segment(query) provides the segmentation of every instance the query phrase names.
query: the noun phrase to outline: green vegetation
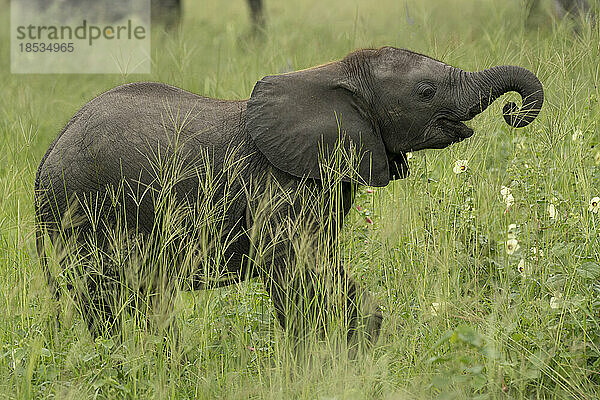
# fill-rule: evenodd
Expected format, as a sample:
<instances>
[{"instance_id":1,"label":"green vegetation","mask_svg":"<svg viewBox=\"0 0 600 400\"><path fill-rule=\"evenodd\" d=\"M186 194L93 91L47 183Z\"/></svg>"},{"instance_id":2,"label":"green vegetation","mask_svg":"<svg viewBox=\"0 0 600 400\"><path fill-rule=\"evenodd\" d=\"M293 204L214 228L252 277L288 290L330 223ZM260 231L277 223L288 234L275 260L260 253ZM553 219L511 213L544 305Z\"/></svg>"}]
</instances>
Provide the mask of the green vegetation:
<instances>
[{"instance_id":1,"label":"green vegetation","mask_svg":"<svg viewBox=\"0 0 600 400\"><path fill-rule=\"evenodd\" d=\"M588 399L600 397L600 210L589 205L600 192L600 92L600 29L585 24L574 34L572 20L554 21L546 8L527 27L521 1L332 1L301 0L292 3L267 1L268 29L263 42L245 37L250 29L244 1L186 1L181 34L166 37L155 31L152 75L10 75L8 29L0 32L0 117L0 397L5 398L328 398L565 398ZM174 306L181 330L181 350L170 356L165 353L160 339L133 326L122 342L107 338L92 341L84 322L69 299L53 302L35 255L33 197L34 175L43 153L71 116L90 98L121 83L143 80L162 81L212 98L247 98L255 82L264 75L309 67L342 57L354 49L386 45L408 48L470 71L502 64L520 65L534 71L544 84L547 101L534 124L519 130L509 128L500 117L503 98L469 124L477 131L473 137L448 149L417 152L410 161L411 177L374 191L361 188L338 248L352 275L381 302L385 320L376 348L354 360L315 340L313 360L298 363L291 356L287 339L274 318L268 297L258 280L217 290L179 293ZM453 172L456 160L466 160L466 172ZM10 25L7 7L0 14L3 27ZM58 308L61 312L60 327L53 324Z\"/></svg>"}]
</instances>

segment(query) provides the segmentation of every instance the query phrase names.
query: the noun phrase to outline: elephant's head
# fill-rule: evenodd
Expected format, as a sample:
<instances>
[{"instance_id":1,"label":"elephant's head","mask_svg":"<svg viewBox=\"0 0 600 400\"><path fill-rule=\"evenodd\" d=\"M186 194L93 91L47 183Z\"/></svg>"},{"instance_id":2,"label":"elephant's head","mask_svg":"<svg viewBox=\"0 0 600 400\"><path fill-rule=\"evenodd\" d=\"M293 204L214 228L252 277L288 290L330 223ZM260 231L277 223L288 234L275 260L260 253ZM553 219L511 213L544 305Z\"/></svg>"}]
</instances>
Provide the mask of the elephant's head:
<instances>
[{"instance_id":1,"label":"elephant's head","mask_svg":"<svg viewBox=\"0 0 600 400\"><path fill-rule=\"evenodd\" d=\"M461 122L473 118L501 95L510 91L517 91L522 97L522 108L508 102L503 109L505 122L514 127L524 127L534 120L542 107L543 93L542 85L535 75L524 68L513 66L500 66L478 72L466 72L420 54L390 47L385 47L377 50L358 50L340 61L308 69L281 75L267 76L257 83L247 104L246 127L259 149L274 166L295 176L320 178L319 162L341 143L348 150L356 149L359 155L358 174L363 182L375 186L384 186L392 179L409 175L404 153L429 148L442 148L471 136L474 131Z\"/></svg>"}]
</instances>

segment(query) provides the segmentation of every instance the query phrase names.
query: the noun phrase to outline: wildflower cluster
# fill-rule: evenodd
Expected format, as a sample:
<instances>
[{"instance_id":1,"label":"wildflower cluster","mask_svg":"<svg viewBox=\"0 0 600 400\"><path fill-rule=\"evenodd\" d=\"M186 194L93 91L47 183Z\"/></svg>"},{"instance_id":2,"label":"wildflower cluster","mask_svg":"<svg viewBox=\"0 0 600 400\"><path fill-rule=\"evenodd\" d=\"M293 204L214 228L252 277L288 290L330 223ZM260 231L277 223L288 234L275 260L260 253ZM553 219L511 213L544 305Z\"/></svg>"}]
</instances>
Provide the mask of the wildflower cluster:
<instances>
[{"instance_id":1,"label":"wildflower cluster","mask_svg":"<svg viewBox=\"0 0 600 400\"><path fill-rule=\"evenodd\" d=\"M550 299L549 304L551 309L560 309L563 305L564 302L562 298L562 294L560 293L559 292L556 296L552 296Z\"/></svg>"},{"instance_id":2,"label":"wildflower cluster","mask_svg":"<svg viewBox=\"0 0 600 400\"><path fill-rule=\"evenodd\" d=\"M537 262L543 257L544 253L543 253L542 249L538 249L537 247L531 247L530 251L531 253L530 259L535 262Z\"/></svg>"},{"instance_id":3,"label":"wildflower cluster","mask_svg":"<svg viewBox=\"0 0 600 400\"><path fill-rule=\"evenodd\" d=\"M515 224L510 224L508 228L507 240L505 245L506 247L506 251L508 255L512 255L521 248L518 242L516 237L517 229L517 225Z\"/></svg>"},{"instance_id":4,"label":"wildflower cluster","mask_svg":"<svg viewBox=\"0 0 600 400\"><path fill-rule=\"evenodd\" d=\"M582 129L576 129L572 135L572 141L575 142L581 142L583 139L583 132L580 130Z\"/></svg>"},{"instance_id":5,"label":"wildflower cluster","mask_svg":"<svg viewBox=\"0 0 600 400\"><path fill-rule=\"evenodd\" d=\"M505 203L507 211L514 203L514 196L513 196L510 188L506 186L502 186L500 192L503 198L503 202Z\"/></svg>"}]
</instances>

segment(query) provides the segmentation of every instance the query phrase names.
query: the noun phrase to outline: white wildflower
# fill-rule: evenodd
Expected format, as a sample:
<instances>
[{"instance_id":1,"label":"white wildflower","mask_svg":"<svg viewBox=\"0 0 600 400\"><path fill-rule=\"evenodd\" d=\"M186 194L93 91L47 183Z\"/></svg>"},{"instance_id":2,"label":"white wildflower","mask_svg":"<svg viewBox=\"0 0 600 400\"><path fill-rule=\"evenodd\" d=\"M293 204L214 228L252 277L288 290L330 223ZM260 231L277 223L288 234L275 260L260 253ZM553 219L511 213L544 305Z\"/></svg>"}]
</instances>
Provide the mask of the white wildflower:
<instances>
[{"instance_id":1,"label":"white wildflower","mask_svg":"<svg viewBox=\"0 0 600 400\"><path fill-rule=\"evenodd\" d=\"M511 207L514 203L514 198L509 187L503 186L502 185L500 192L502 196L507 208Z\"/></svg>"},{"instance_id":2,"label":"white wildflower","mask_svg":"<svg viewBox=\"0 0 600 400\"><path fill-rule=\"evenodd\" d=\"M508 226L508 231L507 235L508 239L515 239L516 237L516 235L517 225L513 223Z\"/></svg>"},{"instance_id":3,"label":"white wildflower","mask_svg":"<svg viewBox=\"0 0 600 400\"><path fill-rule=\"evenodd\" d=\"M453 171L455 174L459 174L465 172L468 168L468 160L456 160L454 166Z\"/></svg>"},{"instance_id":4,"label":"white wildflower","mask_svg":"<svg viewBox=\"0 0 600 400\"><path fill-rule=\"evenodd\" d=\"M431 305L430 310L431 315L435 316L439 316L438 315L442 310L444 303L437 302L433 302Z\"/></svg>"},{"instance_id":5,"label":"white wildflower","mask_svg":"<svg viewBox=\"0 0 600 400\"><path fill-rule=\"evenodd\" d=\"M519 272L522 276L529 276L528 271L526 271L526 266L525 259L521 259L517 267L517 268Z\"/></svg>"},{"instance_id":6,"label":"white wildflower","mask_svg":"<svg viewBox=\"0 0 600 400\"><path fill-rule=\"evenodd\" d=\"M520 246L515 238L512 238L506 241L506 250L507 254L511 255L515 252L520 248Z\"/></svg>"},{"instance_id":7,"label":"white wildflower","mask_svg":"<svg viewBox=\"0 0 600 400\"><path fill-rule=\"evenodd\" d=\"M562 307L563 305L562 294L558 294L557 296L552 296L550 299L550 308L553 309L558 309Z\"/></svg>"},{"instance_id":8,"label":"white wildflower","mask_svg":"<svg viewBox=\"0 0 600 400\"><path fill-rule=\"evenodd\" d=\"M412 158L413 158L413 153L411 152L407 152L405 155L406 159L409 160Z\"/></svg>"},{"instance_id":9,"label":"white wildflower","mask_svg":"<svg viewBox=\"0 0 600 400\"><path fill-rule=\"evenodd\" d=\"M576 142L577 141L581 141L583 138L583 133L580 129L576 129L573 134L572 137L572 141Z\"/></svg>"},{"instance_id":10,"label":"white wildflower","mask_svg":"<svg viewBox=\"0 0 600 400\"><path fill-rule=\"evenodd\" d=\"M507 208L511 207L514 203L514 198L512 194L508 194L504 199L504 201L506 205Z\"/></svg>"},{"instance_id":11,"label":"white wildflower","mask_svg":"<svg viewBox=\"0 0 600 400\"><path fill-rule=\"evenodd\" d=\"M556 219L556 214L557 214L555 206L552 202L547 206L547 211L549 215L550 219Z\"/></svg>"},{"instance_id":12,"label":"white wildflower","mask_svg":"<svg viewBox=\"0 0 600 400\"><path fill-rule=\"evenodd\" d=\"M540 258L543 257L543 253L542 249L539 249L535 247L531 247L530 250L531 254L532 254L530 258L532 259L530 260L536 261Z\"/></svg>"},{"instance_id":13,"label":"white wildflower","mask_svg":"<svg viewBox=\"0 0 600 400\"><path fill-rule=\"evenodd\" d=\"M596 196L590 200L590 204L588 209L590 212L597 213L600 211L600 197Z\"/></svg>"}]
</instances>

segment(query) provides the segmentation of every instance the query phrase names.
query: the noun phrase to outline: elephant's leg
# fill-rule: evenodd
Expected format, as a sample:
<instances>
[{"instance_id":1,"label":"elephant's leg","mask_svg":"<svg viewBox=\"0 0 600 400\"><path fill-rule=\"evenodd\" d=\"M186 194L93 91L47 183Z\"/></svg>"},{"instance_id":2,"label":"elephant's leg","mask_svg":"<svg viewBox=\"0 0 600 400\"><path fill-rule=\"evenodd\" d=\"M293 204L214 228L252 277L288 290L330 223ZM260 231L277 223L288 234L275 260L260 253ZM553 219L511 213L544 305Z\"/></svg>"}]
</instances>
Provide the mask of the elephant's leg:
<instances>
[{"instance_id":1,"label":"elephant's leg","mask_svg":"<svg viewBox=\"0 0 600 400\"><path fill-rule=\"evenodd\" d=\"M539 7L539 0L522 0L525 11L525 23L529 25L531 22Z\"/></svg>"},{"instance_id":2,"label":"elephant's leg","mask_svg":"<svg viewBox=\"0 0 600 400\"><path fill-rule=\"evenodd\" d=\"M105 334L110 335L121 332L122 310L123 287L116 268L110 260L104 257L100 249L94 249L85 253L81 252L78 256L79 260L74 260L79 263L77 278L80 282L75 282L75 288L78 306L91 334L94 339Z\"/></svg>"},{"instance_id":3,"label":"elephant's leg","mask_svg":"<svg viewBox=\"0 0 600 400\"><path fill-rule=\"evenodd\" d=\"M121 318L116 314L118 293L113 288L107 287L103 281L104 277L98 276L93 277L89 277L87 288L84 292L78 293L77 298L78 306L93 339L107 334L112 335L112 333L121 331Z\"/></svg>"},{"instance_id":4,"label":"elephant's leg","mask_svg":"<svg viewBox=\"0 0 600 400\"><path fill-rule=\"evenodd\" d=\"M325 296L318 286L318 276L311 271L293 271L293 269L278 263L271 268L262 270L259 275L273 303L276 316L282 328L296 340L301 341L311 334L322 333L325 324L324 317Z\"/></svg>"},{"instance_id":5,"label":"elephant's leg","mask_svg":"<svg viewBox=\"0 0 600 400\"><path fill-rule=\"evenodd\" d=\"M339 278L344 284L345 291L341 291L346 300L347 319L349 323L349 327L347 339L349 343L355 344L363 340L370 345L374 345L378 339L381 325L383 318L378 306L372 297L367 293L360 290L354 280L346 274L344 268L340 266Z\"/></svg>"},{"instance_id":6,"label":"elephant's leg","mask_svg":"<svg viewBox=\"0 0 600 400\"><path fill-rule=\"evenodd\" d=\"M96 245L98 240L90 240L92 235L87 224L79 227L59 229L57 228L49 229L49 234L61 271L61 275L65 277L67 289L71 294L80 313L84 320L93 339L119 329L120 321L115 317L116 303L120 297L119 283L112 272L115 268L108 268L106 260L103 256L104 251ZM73 219L79 217L74 215ZM55 283L53 277L51 282Z\"/></svg>"},{"instance_id":7,"label":"elephant's leg","mask_svg":"<svg viewBox=\"0 0 600 400\"><path fill-rule=\"evenodd\" d=\"M249 257L255 261L254 274L259 276L272 300L276 316L282 328L297 340L316 330L320 330L318 325L322 325L321 307L324 302L323 292L318 290L318 279L310 264L298 262L298 248L308 249L312 246L300 244L301 231L306 224L299 224L300 218L296 215L295 204L289 202L284 193L270 186L266 190L258 192L269 195L259 194L256 199L251 199L247 219L249 241L251 248Z\"/></svg>"},{"instance_id":8,"label":"elephant's leg","mask_svg":"<svg viewBox=\"0 0 600 400\"><path fill-rule=\"evenodd\" d=\"M340 202L328 197L332 194L318 182L290 181L286 175L275 181L264 183L265 187L249 188L246 224L250 247L249 257L255 264L255 272L261 279L272 300L277 319L287 334L301 346L307 337L316 337L340 333L350 340L360 328L359 292L356 285L333 255L331 246L335 245L335 234L341 225L343 213L348 207L345 200L351 201L351 195L342 190ZM377 331L379 322L371 324ZM340 214L338 218L330 218L332 214Z\"/></svg>"},{"instance_id":9,"label":"elephant's leg","mask_svg":"<svg viewBox=\"0 0 600 400\"><path fill-rule=\"evenodd\" d=\"M572 19L578 20L582 18L588 19L590 22L595 23L593 14L588 0L555 0L555 6L557 13L560 18L564 18L566 15L570 15Z\"/></svg>"},{"instance_id":10,"label":"elephant's leg","mask_svg":"<svg viewBox=\"0 0 600 400\"><path fill-rule=\"evenodd\" d=\"M343 265L331 260L324 247L330 244L326 239L321 246L310 235L306 236L294 229L280 229L278 234L261 236L269 238L259 259L262 265L257 271L273 302L276 315L281 326L297 340L301 341L309 335L321 336L329 328L326 324L335 320L336 325L341 322L347 329L346 335L348 340L352 341L357 337L356 333L367 329L365 336L371 342L376 341L382 316L375 310L362 315L362 303L368 303L354 281L347 273ZM287 224L276 220L279 226ZM269 229L268 232L273 232L277 229Z\"/></svg>"},{"instance_id":11,"label":"elephant's leg","mask_svg":"<svg viewBox=\"0 0 600 400\"><path fill-rule=\"evenodd\" d=\"M343 265L338 265L333 274L329 279L334 282L334 287L332 291L334 298L328 302L329 306L338 305L342 307L342 316L348 327L347 338L349 344L356 344L364 339L370 345L374 344L378 338L382 320L382 316L375 302L367 293L363 291L349 275ZM338 298L342 300L336 303L335 298Z\"/></svg>"},{"instance_id":12,"label":"elephant's leg","mask_svg":"<svg viewBox=\"0 0 600 400\"><path fill-rule=\"evenodd\" d=\"M588 13L590 8L587 0L555 0L555 4L560 17L562 18L568 13L577 18L580 14L584 15Z\"/></svg>"},{"instance_id":13,"label":"elephant's leg","mask_svg":"<svg viewBox=\"0 0 600 400\"><path fill-rule=\"evenodd\" d=\"M151 6L152 22L160 23L164 25L166 29L172 29L177 27L181 19L181 0L151 0Z\"/></svg>"},{"instance_id":14,"label":"elephant's leg","mask_svg":"<svg viewBox=\"0 0 600 400\"><path fill-rule=\"evenodd\" d=\"M332 315L340 319L347 329L346 337L349 344L355 344L363 339L369 344L374 344L377 340L382 320L382 315L376 308L371 300L366 298L366 294L361 293L353 279L348 276L343 267L338 267L331 273L317 273L312 270L300 271L288 267L280 268L286 263L281 263L261 272L260 276L273 302L277 318L283 329L290 333L294 339L301 341L307 336L313 334L321 337L327 329Z\"/></svg>"},{"instance_id":15,"label":"elephant's leg","mask_svg":"<svg viewBox=\"0 0 600 400\"><path fill-rule=\"evenodd\" d=\"M174 311L174 306L178 290L181 285L182 276L178 276L178 268L183 264L180 256L167 244L165 249L164 238L141 234L135 238L136 246L130 246L129 256L124 270L125 280L131 293L128 304L128 309L142 329L149 331L162 338L164 347L167 352L178 345L179 339L179 331Z\"/></svg>"},{"instance_id":16,"label":"elephant's leg","mask_svg":"<svg viewBox=\"0 0 600 400\"><path fill-rule=\"evenodd\" d=\"M263 5L262 0L248 0L248 4L250 9L252 22L254 31L259 31L264 29L265 21L263 10Z\"/></svg>"},{"instance_id":17,"label":"elephant's leg","mask_svg":"<svg viewBox=\"0 0 600 400\"><path fill-rule=\"evenodd\" d=\"M370 331L365 335L371 341L377 340L381 316L376 310L363 314L365 297L334 255L335 235L351 202L351 191L342 191L342 203L329 207L333 203L321 197L329 193L320 186L308 186L302 185L279 197L276 190L263 192L273 193L269 199L260 201L251 208L263 211L253 214L250 232L254 258L261 266L257 271L273 302L277 318L284 329L299 340L310 334L318 335L329 329L344 326L347 330L342 333L352 342L366 327ZM328 327L333 320L336 325ZM332 213L339 218L331 218Z\"/></svg>"}]
</instances>

